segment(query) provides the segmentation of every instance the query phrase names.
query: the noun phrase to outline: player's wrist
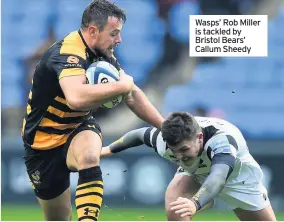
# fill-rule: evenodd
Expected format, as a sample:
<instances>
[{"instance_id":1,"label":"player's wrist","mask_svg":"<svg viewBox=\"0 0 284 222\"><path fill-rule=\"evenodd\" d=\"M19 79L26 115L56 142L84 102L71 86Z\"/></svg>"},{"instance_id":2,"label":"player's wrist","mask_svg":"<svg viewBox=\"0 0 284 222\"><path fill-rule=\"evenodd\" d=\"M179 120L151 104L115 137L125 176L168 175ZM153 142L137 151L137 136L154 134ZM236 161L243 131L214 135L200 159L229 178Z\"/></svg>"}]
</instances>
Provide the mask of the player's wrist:
<instances>
[{"instance_id":1,"label":"player's wrist","mask_svg":"<svg viewBox=\"0 0 284 222\"><path fill-rule=\"evenodd\" d=\"M128 95L132 90L132 88L126 83L122 81L118 81L114 83L117 85L117 86L121 94L126 95Z\"/></svg>"},{"instance_id":2,"label":"player's wrist","mask_svg":"<svg viewBox=\"0 0 284 222\"><path fill-rule=\"evenodd\" d=\"M109 146L105 146L107 147L103 147L101 151L101 157L106 157L112 155L112 153Z\"/></svg>"},{"instance_id":3,"label":"player's wrist","mask_svg":"<svg viewBox=\"0 0 284 222\"><path fill-rule=\"evenodd\" d=\"M199 211L202 207L200 203L199 202L199 201L192 199L190 199L194 204L196 208L196 211Z\"/></svg>"}]
</instances>

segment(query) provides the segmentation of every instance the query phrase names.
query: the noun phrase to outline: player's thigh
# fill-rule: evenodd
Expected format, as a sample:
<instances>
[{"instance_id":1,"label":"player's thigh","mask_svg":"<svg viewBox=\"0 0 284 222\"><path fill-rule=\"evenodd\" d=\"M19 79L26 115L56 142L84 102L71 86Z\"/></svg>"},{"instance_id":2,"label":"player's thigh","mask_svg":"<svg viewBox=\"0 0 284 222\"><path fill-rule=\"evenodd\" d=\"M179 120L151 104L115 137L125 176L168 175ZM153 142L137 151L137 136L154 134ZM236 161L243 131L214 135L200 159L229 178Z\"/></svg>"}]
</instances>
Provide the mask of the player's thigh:
<instances>
[{"instance_id":1,"label":"player's thigh","mask_svg":"<svg viewBox=\"0 0 284 222\"><path fill-rule=\"evenodd\" d=\"M165 200L166 208L168 208L169 204L174 201L179 197L191 198L198 190L200 188L200 184L197 183L192 176L189 176L185 174L176 174L172 180L169 184L167 188L165 196Z\"/></svg>"},{"instance_id":2,"label":"player's thigh","mask_svg":"<svg viewBox=\"0 0 284 222\"><path fill-rule=\"evenodd\" d=\"M255 211L244 210L240 208L234 209L234 211L237 217L242 221L276 221L276 218L273 210L270 204L269 206L268 206L261 210Z\"/></svg>"},{"instance_id":3,"label":"player's thigh","mask_svg":"<svg viewBox=\"0 0 284 222\"><path fill-rule=\"evenodd\" d=\"M178 197L191 198L197 193L201 186L201 185L195 178L195 177L190 175L186 172L180 167L172 180L169 184L166 191L165 198L165 203L166 209L168 209L171 202L175 201Z\"/></svg>"},{"instance_id":4,"label":"player's thigh","mask_svg":"<svg viewBox=\"0 0 284 222\"><path fill-rule=\"evenodd\" d=\"M66 220L70 218L71 208L70 193L69 189L70 183L70 172L65 163L64 151L63 147L60 147L49 150L35 150L30 147L25 147L25 152L24 156L26 168L35 193L44 212L45 218L49 220L53 219L56 220ZM51 209L57 209L58 213L53 214ZM53 206L57 203L61 205Z\"/></svg>"},{"instance_id":5,"label":"player's thigh","mask_svg":"<svg viewBox=\"0 0 284 222\"><path fill-rule=\"evenodd\" d=\"M78 171L82 169L86 169L94 166L99 165L99 159L101 151L102 145L101 132L99 127L93 119L85 121L70 137L69 142L65 145L69 147L67 147L67 152L66 163L69 169L73 171Z\"/></svg>"},{"instance_id":6,"label":"player's thigh","mask_svg":"<svg viewBox=\"0 0 284 222\"><path fill-rule=\"evenodd\" d=\"M175 201L176 201L178 197L181 197L190 198L197 192L200 187L200 184L195 181L193 177L186 174L180 173L182 174L176 174L172 180L169 184L166 191L165 198L165 208L168 220L171 221L180 221L185 219L188 220L191 218L181 218L180 216L170 209L171 208L170 204Z\"/></svg>"},{"instance_id":7,"label":"player's thigh","mask_svg":"<svg viewBox=\"0 0 284 222\"><path fill-rule=\"evenodd\" d=\"M190 176L186 171L184 171L180 166L176 174L168 186L165 196L165 207L168 219L169 220L173 221L175 220L180 221L185 219L186 220L190 220L190 218L182 218L174 212L170 210L170 206L171 202L176 201L178 197L191 198L197 193L201 186L201 184L196 180L194 176ZM214 200L213 200L207 204L198 211L199 212L213 207L214 203Z\"/></svg>"},{"instance_id":8,"label":"player's thigh","mask_svg":"<svg viewBox=\"0 0 284 222\"><path fill-rule=\"evenodd\" d=\"M52 199L46 200L40 199L42 198L37 197L39 203L44 213L44 216L45 220L52 221L56 220L58 221L65 220L63 221L68 221L72 219L72 212L71 197L70 188L66 189L61 195Z\"/></svg>"},{"instance_id":9,"label":"player's thigh","mask_svg":"<svg viewBox=\"0 0 284 222\"><path fill-rule=\"evenodd\" d=\"M225 202L226 202L229 208L234 210L235 213L240 220L275 220L275 216L270 203L266 188L260 183L257 184L257 180L254 183L250 183L228 187L225 187L222 192L217 196Z\"/></svg>"}]
</instances>

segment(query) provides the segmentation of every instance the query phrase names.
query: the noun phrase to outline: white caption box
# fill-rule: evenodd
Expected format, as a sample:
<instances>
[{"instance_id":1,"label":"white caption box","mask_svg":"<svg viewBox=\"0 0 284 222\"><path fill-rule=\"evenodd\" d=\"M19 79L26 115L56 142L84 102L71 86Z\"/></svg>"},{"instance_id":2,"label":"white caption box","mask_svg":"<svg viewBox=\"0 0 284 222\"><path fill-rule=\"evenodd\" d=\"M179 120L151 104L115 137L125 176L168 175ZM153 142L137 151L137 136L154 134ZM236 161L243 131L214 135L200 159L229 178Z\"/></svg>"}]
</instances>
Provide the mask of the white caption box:
<instances>
[{"instance_id":1,"label":"white caption box","mask_svg":"<svg viewBox=\"0 0 284 222\"><path fill-rule=\"evenodd\" d=\"M268 52L268 40L267 15L189 15L190 25L190 43L189 56L192 57L266 57Z\"/></svg>"}]
</instances>

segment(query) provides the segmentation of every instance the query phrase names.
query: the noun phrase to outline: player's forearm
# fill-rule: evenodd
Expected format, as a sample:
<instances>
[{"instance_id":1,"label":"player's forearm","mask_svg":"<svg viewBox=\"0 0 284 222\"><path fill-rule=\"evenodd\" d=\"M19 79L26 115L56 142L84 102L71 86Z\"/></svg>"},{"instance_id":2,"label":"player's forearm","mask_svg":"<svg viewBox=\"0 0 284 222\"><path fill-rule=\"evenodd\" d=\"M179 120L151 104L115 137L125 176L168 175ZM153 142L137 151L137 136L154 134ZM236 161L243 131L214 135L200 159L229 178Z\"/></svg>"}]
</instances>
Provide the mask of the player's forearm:
<instances>
[{"instance_id":1,"label":"player's forearm","mask_svg":"<svg viewBox=\"0 0 284 222\"><path fill-rule=\"evenodd\" d=\"M75 90L74 88L74 92L73 96L68 99L68 103L71 108L75 110L89 110L94 109L99 107L104 103L108 101L112 98L125 94L125 88L120 85L118 81L113 83L101 84L91 85L87 84L83 84L78 87Z\"/></svg>"},{"instance_id":2,"label":"player's forearm","mask_svg":"<svg viewBox=\"0 0 284 222\"><path fill-rule=\"evenodd\" d=\"M112 153L117 153L132 147L134 147L142 145L144 142L144 134L147 128L142 128L140 129L134 130L127 133L122 137L116 141L109 145L110 151Z\"/></svg>"},{"instance_id":3,"label":"player's forearm","mask_svg":"<svg viewBox=\"0 0 284 222\"><path fill-rule=\"evenodd\" d=\"M230 171L230 167L228 165L222 164L214 164L216 165L212 165L210 174L205 181L197 193L193 196L192 200L193 200L197 207L197 210L199 210L212 200L221 192L225 185L227 176L229 171Z\"/></svg>"},{"instance_id":4,"label":"player's forearm","mask_svg":"<svg viewBox=\"0 0 284 222\"><path fill-rule=\"evenodd\" d=\"M134 113L141 119L150 124L160 129L164 120L164 119L158 111L152 104L141 90L136 86L135 85L135 89L130 93L132 94L128 95L125 101L128 106L132 111Z\"/></svg>"}]
</instances>

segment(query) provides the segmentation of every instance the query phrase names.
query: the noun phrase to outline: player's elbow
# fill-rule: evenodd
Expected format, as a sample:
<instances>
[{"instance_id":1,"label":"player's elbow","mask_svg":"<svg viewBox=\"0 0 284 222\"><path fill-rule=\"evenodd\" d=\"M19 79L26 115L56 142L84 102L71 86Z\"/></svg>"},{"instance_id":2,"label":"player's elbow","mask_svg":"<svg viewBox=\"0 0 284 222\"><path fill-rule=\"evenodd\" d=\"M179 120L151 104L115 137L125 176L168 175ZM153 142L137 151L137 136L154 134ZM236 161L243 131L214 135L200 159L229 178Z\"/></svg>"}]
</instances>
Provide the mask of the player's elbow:
<instances>
[{"instance_id":1,"label":"player's elbow","mask_svg":"<svg viewBox=\"0 0 284 222\"><path fill-rule=\"evenodd\" d=\"M142 92L136 85L133 90L128 94L124 96L124 100L126 104L130 107L134 106L135 104L135 102L137 98L140 99L141 99L141 92Z\"/></svg>"},{"instance_id":2,"label":"player's elbow","mask_svg":"<svg viewBox=\"0 0 284 222\"><path fill-rule=\"evenodd\" d=\"M67 103L70 109L71 109L75 111L87 111L91 109L95 109L99 107L100 107L101 103L93 101L92 103L88 102L88 100L85 100L84 97L76 96L73 97L68 99L67 98Z\"/></svg>"},{"instance_id":3,"label":"player's elbow","mask_svg":"<svg viewBox=\"0 0 284 222\"><path fill-rule=\"evenodd\" d=\"M134 103L134 99L131 93L129 93L129 94L124 96L124 101L127 106L132 107Z\"/></svg>"},{"instance_id":4,"label":"player's elbow","mask_svg":"<svg viewBox=\"0 0 284 222\"><path fill-rule=\"evenodd\" d=\"M222 179L223 180L216 181L216 186L220 187L221 191L223 189L226 183L226 181Z\"/></svg>"},{"instance_id":5,"label":"player's elbow","mask_svg":"<svg viewBox=\"0 0 284 222\"><path fill-rule=\"evenodd\" d=\"M81 104L80 101L75 99L67 99L67 103L70 109L77 111L81 111L83 108L82 102Z\"/></svg>"},{"instance_id":6,"label":"player's elbow","mask_svg":"<svg viewBox=\"0 0 284 222\"><path fill-rule=\"evenodd\" d=\"M87 110L87 106L86 108L84 101L81 98L77 96L72 96L74 97L70 97L66 99L67 101L67 103L70 109L77 111L82 111Z\"/></svg>"},{"instance_id":7,"label":"player's elbow","mask_svg":"<svg viewBox=\"0 0 284 222\"><path fill-rule=\"evenodd\" d=\"M204 184L207 188L208 192L212 193L216 192L220 192L224 187L226 183L226 176L224 176L224 174L220 172L216 172L216 170L213 174L211 173L207 178L204 183Z\"/></svg>"}]
</instances>

